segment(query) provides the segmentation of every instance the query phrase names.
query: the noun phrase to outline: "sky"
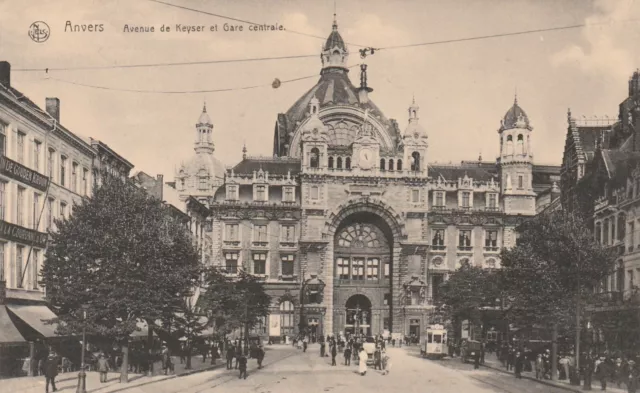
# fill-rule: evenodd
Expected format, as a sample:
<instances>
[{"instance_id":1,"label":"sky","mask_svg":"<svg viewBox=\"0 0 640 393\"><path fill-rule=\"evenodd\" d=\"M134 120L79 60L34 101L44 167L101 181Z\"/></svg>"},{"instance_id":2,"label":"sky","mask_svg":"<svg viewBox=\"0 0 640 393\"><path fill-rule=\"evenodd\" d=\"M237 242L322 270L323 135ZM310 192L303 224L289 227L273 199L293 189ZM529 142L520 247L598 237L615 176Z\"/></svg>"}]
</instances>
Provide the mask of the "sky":
<instances>
[{"instance_id":1,"label":"sky","mask_svg":"<svg viewBox=\"0 0 640 393\"><path fill-rule=\"evenodd\" d=\"M251 22L283 25L287 31L249 32L247 24L146 0L36 0L22 1L0 0L0 59L12 64L12 85L42 107L47 96L61 99L61 122L74 133L101 140L134 164L136 169L171 180L176 166L192 157L196 123L205 101L214 125L215 155L227 166L241 161L243 142L251 155L271 155L275 119L318 81L321 65L319 53L325 38L330 34L335 0L271 0L161 0L168 3ZM444 163L478 159L493 160L499 153L498 126L516 96L531 120L535 163L560 165L567 131L567 108L578 118L617 118L617 105L626 97L628 79L640 63L640 4L627 0L395 0L336 0L335 5L340 34L349 45L349 65L362 63L356 44L377 48L583 24L587 27L506 37L376 51L366 59L371 98L387 117L397 119L402 130L407 126L407 110L413 96L420 107L420 120L429 134L429 162ZM220 60L309 55L296 59L159 67L80 70L54 70L61 68ZM47 42L35 43L27 34L34 21L46 21L52 32ZM66 24L103 24L103 32L64 32ZM122 92L117 90L192 91L228 89L232 91L180 94ZM175 24L205 26L205 32L175 32ZM154 33L124 32L124 26L154 26ZM223 23L244 26L243 31L223 32ZM274 78L283 80L311 77L271 88ZM349 74L355 85L359 78L357 68ZM171 26L171 32L159 32L162 25ZM218 24L218 32L209 32L209 26ZM109 89L89 88L78 84L105 87Z\"/></svg>"}]
</instances>

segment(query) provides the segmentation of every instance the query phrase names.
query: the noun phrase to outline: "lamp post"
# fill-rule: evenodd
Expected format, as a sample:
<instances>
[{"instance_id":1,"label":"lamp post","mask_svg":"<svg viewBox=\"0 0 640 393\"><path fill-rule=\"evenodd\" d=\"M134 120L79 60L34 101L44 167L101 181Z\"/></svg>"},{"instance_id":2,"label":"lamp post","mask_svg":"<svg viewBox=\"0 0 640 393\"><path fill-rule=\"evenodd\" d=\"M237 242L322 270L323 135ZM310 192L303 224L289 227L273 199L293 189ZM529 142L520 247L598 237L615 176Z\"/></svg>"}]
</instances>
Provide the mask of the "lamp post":
<instances>
[{"instance_id":1,"label":"lamp post","mask_svg":"<svg viewBox=\"0 0 640 393\"><path fill-rule=\"evenodd\" d=\"M86 381L85 362L86 340L86 327L87 311L90 305L84 304L80 307L82 308L83 318L82 346L81 353L81 368L78 377L77 393L86 393Z\"/></svg>"}]
</instances>

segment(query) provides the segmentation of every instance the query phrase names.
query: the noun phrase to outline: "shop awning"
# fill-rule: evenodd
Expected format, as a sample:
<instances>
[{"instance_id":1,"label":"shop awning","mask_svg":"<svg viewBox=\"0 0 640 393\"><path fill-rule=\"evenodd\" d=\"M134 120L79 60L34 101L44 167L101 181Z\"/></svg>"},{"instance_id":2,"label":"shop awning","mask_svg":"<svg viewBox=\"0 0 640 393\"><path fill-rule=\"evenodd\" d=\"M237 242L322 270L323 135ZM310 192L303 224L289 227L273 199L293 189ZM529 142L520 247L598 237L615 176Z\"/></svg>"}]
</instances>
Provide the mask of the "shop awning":
<instances>
[{"instance_id":1,"label":"shop awning","mask_svg":"<svg viewBox=\"0 0 640 393\"><path fill-rule=\"evenodd\" d=\"M7 308L21 320L46 338L59 337L55 332L57 324L44 323L45 321L53 319L57 317L49 308L43 305L7 305Z\"/></svg>"},{"instance_id":2,"label":"shop awning","mask_svg":"<svg viewBox=\"0 0 640 393\"><path fill-rule=\"evenodd\" d=\"M0 344L21 343L25 343L26 341L14 325L11 319L7 310L5 306L0 306Z\"/></svg>"}]
</instances>

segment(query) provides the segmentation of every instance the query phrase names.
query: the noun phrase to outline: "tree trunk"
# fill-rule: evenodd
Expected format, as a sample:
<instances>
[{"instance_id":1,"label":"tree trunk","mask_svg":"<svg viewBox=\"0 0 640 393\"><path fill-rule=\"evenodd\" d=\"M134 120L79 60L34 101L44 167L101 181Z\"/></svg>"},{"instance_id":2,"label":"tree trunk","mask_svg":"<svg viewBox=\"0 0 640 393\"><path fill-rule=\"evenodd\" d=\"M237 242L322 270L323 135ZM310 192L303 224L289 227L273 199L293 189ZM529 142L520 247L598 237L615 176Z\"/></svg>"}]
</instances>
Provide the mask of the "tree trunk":
<instances>
[{"instance_id":1,"label":"tree trunk","mask_svg":"<svg viewBox=\"0 0 640 393\"><path fill-rule=\"evenodd\" d=\"M186 364L185 368L187 369L191 369L191 357L192 351L191 346L189 343L186 347L186 352L187 350L186 357Z\"/></svg>"},{"instance_id":2,"label":"tree trunk","mask_svg":"<svg viewBox=\"0 0 640 393\"><path fill-rule=\"evenodd\" d=\"M153 330L152 325L148 320L147 326L148 324L148 334L147 338L148 352L148 375L149 377L153 376L154 363L153 348Z\"/></svg>"},{"instance_id":3,"label":"tree trunk","mask_svg":"<svg viewBox=\"0 0 640 393\"><path fill-rule=\"evenodd\" d=\"M122 343L122 361L120 377L120 383L128 383L128 363L129 359L128 358L129 356L128 339L124 339L126 340Z\"/></svg>"},{"instance_id":4,"label":"tree trunk","mask_svg":"<svg viewBox=\"0 0 640 393\"><path fill-rule=\"evenodd\" d=\"M557 366L558 368L557 360L558 344L557 346L558 334L558 325L554 322L552 330L552 336L551 359L551 380L555 381L557 378Z\"/></svg>"}]
</instances>

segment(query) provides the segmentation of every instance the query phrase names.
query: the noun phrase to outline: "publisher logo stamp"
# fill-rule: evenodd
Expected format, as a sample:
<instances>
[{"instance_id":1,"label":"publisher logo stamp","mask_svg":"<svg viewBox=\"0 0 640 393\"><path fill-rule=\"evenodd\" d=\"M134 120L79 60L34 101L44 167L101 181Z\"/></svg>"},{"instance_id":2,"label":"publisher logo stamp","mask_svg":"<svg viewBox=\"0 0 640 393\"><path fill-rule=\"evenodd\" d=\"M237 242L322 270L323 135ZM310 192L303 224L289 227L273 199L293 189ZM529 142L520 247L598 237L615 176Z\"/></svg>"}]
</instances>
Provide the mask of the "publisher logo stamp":
<instances>
[{"instance_id":1,"label":"publisher logo stamp","mask_svg":"<svg viewBox=\"0 0 640 393\"><path fill-rule=\"evenodd\" d=\"M29 37L36 43L42 43L48 40L50 33L50 28L46 22L40 21L36 21L30 25L28 33Z\"/></svg>"}]
</instances>

